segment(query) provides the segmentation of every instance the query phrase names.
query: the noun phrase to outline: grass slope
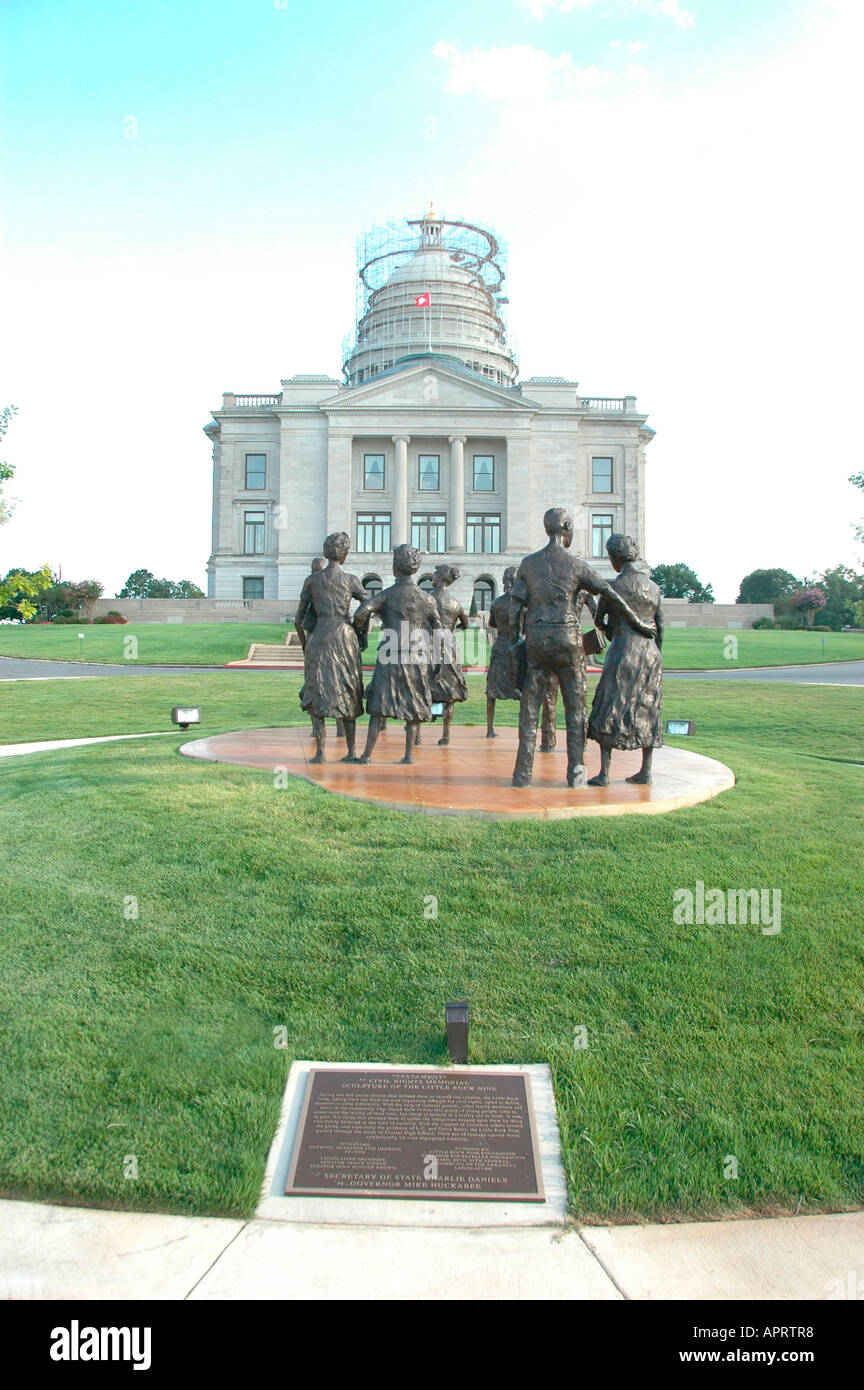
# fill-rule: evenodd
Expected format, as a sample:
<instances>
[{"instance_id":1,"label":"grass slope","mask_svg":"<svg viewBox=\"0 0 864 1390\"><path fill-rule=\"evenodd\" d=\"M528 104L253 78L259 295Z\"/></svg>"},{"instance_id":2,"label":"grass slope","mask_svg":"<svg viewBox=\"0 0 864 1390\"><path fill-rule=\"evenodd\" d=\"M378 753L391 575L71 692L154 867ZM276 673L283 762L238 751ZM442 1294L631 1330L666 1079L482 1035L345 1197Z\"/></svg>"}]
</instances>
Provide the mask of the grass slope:
<instances>
[{"instance_id":1,"label":"grass slope","mask_svg":"<svg viewBox=\"0 0 864 1390\"><path fill-rule=\"evenodd\" d=\"M472 1005L471 1057L474 1062L548 1061L553 1070L573 1213L587 1219L717 1215L752 1211L842 1209L862 1203L864 1127L860 1103L864 970L859 902L864 885L861 801L864 752L861 690L722 687L676 681L666 708L697 720L696 749L728 760L739 776L736 789L705 805L664 817L505 825L390 813L335 797L298 780L279 790L261 771L188 762L175 754L182 737L40 755L0 763L0 841L4 845L0 1021L0 1192L46 1200L194 1212L249 1213L254 1206L291 1058L443 1062L443 1002L465 995ZM105 679L0 688L4 739L26 724L28 738L165 727L165 709L194 689L213 729L298 719L295 676ZM671 893L700 879L709 886L781 888L784 930L766 938L757 927L676 926ZM482 715L482 679L472 678L472 698L456 717L475 720ZM437 921L423 917L428 893L440 900ZM738 1180L723 1178L727 1155L738 1158ZM123 1178L127 1155L138 1158L138 1179ZM274 1028L287 1029L288 1050L274 1048ZM588 1028L588 1049L572 1046L578 1027Z\"/></svg>"}]
</instances>

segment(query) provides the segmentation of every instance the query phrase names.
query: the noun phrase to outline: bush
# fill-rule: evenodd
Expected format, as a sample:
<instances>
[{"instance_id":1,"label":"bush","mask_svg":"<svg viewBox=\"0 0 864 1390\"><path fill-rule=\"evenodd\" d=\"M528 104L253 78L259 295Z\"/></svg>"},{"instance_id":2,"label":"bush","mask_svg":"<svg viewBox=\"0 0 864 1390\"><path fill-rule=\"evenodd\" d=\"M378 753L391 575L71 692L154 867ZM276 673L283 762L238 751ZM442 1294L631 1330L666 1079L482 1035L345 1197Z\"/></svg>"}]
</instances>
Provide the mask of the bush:
<instances>
[{"instance_id":1,"label":"bush","mask_svg":"<svg viewBox=\"0 0 864 1390\"><path fill-rule=\"evenodd\" d=\"M81 621L76 615L68 613L59 613L51 620L52 624L59 625L81 625Z\"/></svg>"},{"instance_id":2,"label":"bush","mask_svg":"<svg viewBox=\"0 0 864 1390\"><path fill-rule=\"evenodd\" d=\"M786 616L776 619L776 628L783 630L803 630L803 623L801 619L790 616Z\"/></svg>"},{"instance_id":3,"label":"bush","mask_svg":"<svg viewBox=\"0 0 864 1390\"><path fill-rule=\"evenodd\" d=\"M126 624L129 620L117 612L110 612L103 616L100 616L94 619L95 624Z\"/></svg>"},{"instance_id":4,"label":"bush","mask_svg":"<svg viewBox=\"0 0 864 1390\"><path fill-rule=\"evenodd\" d=\"M830 632L834 630L831 626L826 624L820 625L814 625L811 630L815 632Z\"/></svg>"},{"instance_id":5,"label":"bush","mask_svg":"<svg viewBox=\"0 0 864 1390\"><path fill-rule=\"evenodd\" d=\"M765 616L755 619L752 625L753 629L766 630L774 629L780 625L777 620L770 617Z\"/></svg>"}]
</instances>

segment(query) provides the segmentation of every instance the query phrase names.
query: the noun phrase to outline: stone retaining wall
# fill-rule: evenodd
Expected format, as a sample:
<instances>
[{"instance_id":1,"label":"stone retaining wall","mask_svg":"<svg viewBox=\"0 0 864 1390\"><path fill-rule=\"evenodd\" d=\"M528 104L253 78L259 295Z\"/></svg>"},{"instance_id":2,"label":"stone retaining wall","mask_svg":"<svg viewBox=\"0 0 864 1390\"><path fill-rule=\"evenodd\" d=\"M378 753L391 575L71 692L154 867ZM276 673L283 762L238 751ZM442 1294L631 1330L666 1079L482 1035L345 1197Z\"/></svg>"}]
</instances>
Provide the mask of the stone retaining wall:
<instances>
[{"instance_id":1,"label":"stone retaining wall","mask_svg":"<svg viewBox=\"0 0 864 1390\"><path fill-rule=\"evenodd\" d=\"M176 623L231 622L238 623L289 623L296 608L296 600L261 599L251 600L178 599L172 600L102 598L93 606L93 616L103 616L111 610L117 610L131 622ZM683 600L668 599L663 602L666 626L707 627L726 629L750 628L759 616L774 617L773 606L769 604L691 604Z\"/></svg>"}]
</instances>

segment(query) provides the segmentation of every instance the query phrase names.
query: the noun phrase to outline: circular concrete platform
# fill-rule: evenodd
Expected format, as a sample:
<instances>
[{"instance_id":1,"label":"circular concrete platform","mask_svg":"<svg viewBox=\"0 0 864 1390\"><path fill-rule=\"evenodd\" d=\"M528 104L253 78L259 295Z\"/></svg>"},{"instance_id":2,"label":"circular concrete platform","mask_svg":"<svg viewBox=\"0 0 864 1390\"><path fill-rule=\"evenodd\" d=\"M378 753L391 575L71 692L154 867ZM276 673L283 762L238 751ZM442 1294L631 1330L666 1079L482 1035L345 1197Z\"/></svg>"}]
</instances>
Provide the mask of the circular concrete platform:
<instances>
[{"instance_id":1,"label":"circular concrete platform","mask_svg":"<svg viewBox=\"0 0 864 1390\"><path fill-rule=\"evenodd\" d=\"M180 752L193 758L265 769L272 774L281 769L340 795L394 809L498 819L540 818L659 813L694 805L734 786L734 773L720 762L677 747L664 747L655 753L653 785L646 787L629 784L625 778L640 768L639 752L616 752L613 757L611 785L607 788L567 788L563 730L556 753L536 754L532 787L519 789L510 785L517 746L517 730L503 727L491 741L480 726L453 726L450 747L439 747L440 724L425 725L413 766L403 766L404 726L391 722L378 740L370 765L340 763L345 746L328 720L327 763L313 766L314 745L308 725L277 729L244 730L195 740L181 746ZM599 771L599 747L589 741L585 758L588 777ZM358 748L365 739L365 725L358 728Z\"/></svg>"}]
</instances>

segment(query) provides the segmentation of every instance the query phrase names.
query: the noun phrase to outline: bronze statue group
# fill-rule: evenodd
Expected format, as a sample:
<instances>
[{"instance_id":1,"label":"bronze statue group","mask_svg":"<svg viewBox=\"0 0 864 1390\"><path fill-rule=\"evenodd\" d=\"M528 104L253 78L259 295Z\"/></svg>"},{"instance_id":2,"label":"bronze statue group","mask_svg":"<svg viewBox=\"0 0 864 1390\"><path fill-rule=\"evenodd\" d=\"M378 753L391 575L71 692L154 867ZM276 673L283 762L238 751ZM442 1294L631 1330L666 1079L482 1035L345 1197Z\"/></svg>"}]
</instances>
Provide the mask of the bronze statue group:
<instances>
[{"instance_id":1,"label":"bronze statue group","mask_svg":"<svg viewBox=\"0 0 864 1390\"><path fill-rule=\"evenodd\" d=\"M659 589L636 564L639 551L630 537L613 533L606 546L616 577L610 584L572 553L573 522L564 508L554 507L543 516L548 545L504 572L504 593L491 605L488 626L495 635L487 676L487 737L493 738L496 700L519 700L519 743L512 785L522 788L531 784L538 724L542 712L541 752L554 750L557 694L560 688L565 713L568 786L586 786L584 760L585 738L596 740L601 749L601 769L587 785L608 786L612 749L642 749L642 766L628 782L651 783L653 749L662 743L661 704L662 614ZM411 764L422 724L430 720L435 703L443 706L442 746L449 744L453 709L468 693L453 632L469 627L466 613L447 590L460 577L457 567L445 563L436 567L431 595L415 584L422 553L405 543L393 551L394 584L368 598L357 578L343 571L351 540L345 532L329 534L302 590L294 622L304 648L305 676L299 699L311 717L316 750L312 763L325 761L326 718L335 718L347 750L342 762L368 763L387 718L405 721L404 763ZM373 616L382 623L374 673L364 696L362 658ZM601 650L609 643L589 718L587 714L586 657ZM364 700L370 722L363 754L356 753L356 720L363 712ZM587 605L595 626L583 635L580 615Z\"/></svg>"}]
</instances>

